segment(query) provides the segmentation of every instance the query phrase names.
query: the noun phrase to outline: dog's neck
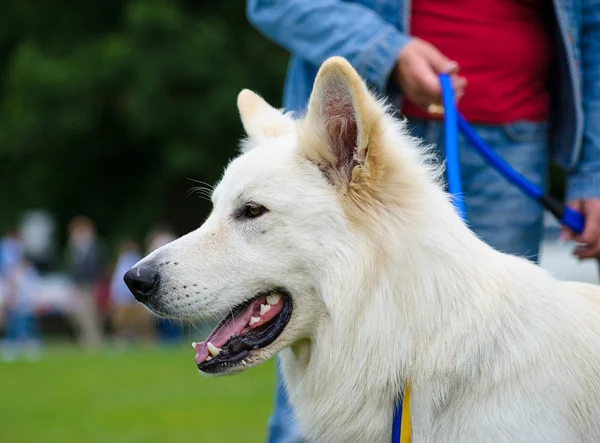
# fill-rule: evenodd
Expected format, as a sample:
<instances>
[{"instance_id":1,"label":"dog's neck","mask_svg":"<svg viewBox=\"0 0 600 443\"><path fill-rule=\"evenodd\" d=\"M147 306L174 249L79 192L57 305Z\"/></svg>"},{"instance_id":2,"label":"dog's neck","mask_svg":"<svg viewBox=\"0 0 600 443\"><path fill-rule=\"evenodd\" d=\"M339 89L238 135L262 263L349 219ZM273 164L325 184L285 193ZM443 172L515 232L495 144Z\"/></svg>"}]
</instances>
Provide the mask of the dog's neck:
<instances>
[{"instance_id":1,"label":"dog's neck","mask_svg":"<svg viewBox=\"0 0 600 443\"><path fill-rule=\"evenodd\" d=\"M482 292L494 284L494 272L509 272L504 255L498 253L474 236L454 213L451 204L441 208L438 201L437 213L429 216L447 218L446 225L422 223L420 234L411 236L404 228L398 226L398 235L379 240L380 249L374 254L372 245L355 245L356 253L348 258L349 262L366 258L367 263L339 267L340 275L333 274L320 290L329 313L323 320L312 339L297 344L283 354L283 364L293 401L310 404L312 399L356 398L356 404L320 407L313 413L349 415L360 414L363 409L361 405L372 397L380 399L373 409L379 414L388 414L391 426L391 411L407 379L426 386L434 386L436 379L443 380L444 392L433 388L426 407L428 411L442 407L445 398L450 396L449 387L476 374L479 362L473 360L474 356L481 356L480 349L482 341L494 336L500 324L496 316L505 311L506 300L481 297ZM476 330L472 319L465 315L476 311L481 319L487 319L485 330ZM482 263L486 263L485 270L489 280L482 285L481 279L471 277L483 272ZM416 403L421 403L426 400L424 395ZM489 267L491 260L497 266ZM448 333L451 324L452 336Z\"/></svg>"},{"instance_id":2,"label":"dog's neck","mask_svg":"<svg viewBox=\"0 0 600 443\"><path fill-rule=\"evenodd\" d=\"M356 255L360 257L370 256L368 265L347 268L344 275L334 276L326 290L333 292L327 299L344 305L332 308L330 312L347 312L331 319L334 331L352 331L355 340L365 340L364 347L368 349L379 344L391 358L397 358L397 366L407 376L414 372L422 373L424 364L431 368L443 369L432 360L443 361L439 357L453 348L460 354L460 347L450 343L446 331L448 324L458 322L464 326L464 334L469 332L469 320L462 318L465 312L473 312L473 305L482 316L490 315L495 306L481 306L481 293L491 284L471 277L483 271L493 280L493 271L503 272L504 256L483 243L463 224L443 194L424 217L419 232L411 232L398 220L383 222L389 227L396 222L397 230L388 230L384 237L377 240L377 247L367 243ZM446 361L450 367L456 367L461 358L458 354ZM373 232L365 236L365 242L373 242ZM491 273L488 264L493 261L496 265ZM360 328L361 323L368 324L369 328ZM443 225L439 224L440 219L445 220ZM428 218L438 222L427 222ZM357 272L358 267L363 273Z\"/></svg>"}]
</instances>

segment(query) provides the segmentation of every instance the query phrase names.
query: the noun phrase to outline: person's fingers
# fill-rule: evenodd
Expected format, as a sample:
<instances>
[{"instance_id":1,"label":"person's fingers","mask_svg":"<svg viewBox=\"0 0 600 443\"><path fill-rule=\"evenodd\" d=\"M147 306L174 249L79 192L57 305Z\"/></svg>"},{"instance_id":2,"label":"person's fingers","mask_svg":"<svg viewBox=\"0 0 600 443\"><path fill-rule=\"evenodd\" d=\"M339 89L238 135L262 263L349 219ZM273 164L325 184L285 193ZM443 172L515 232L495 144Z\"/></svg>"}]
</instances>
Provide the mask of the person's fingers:
<instances>
[{"instance_id":1,"label":"person's fingers","mask_svg":"<svg viewBox=\"0 0 600 443\"><path fill-rule=\"evenodd\" d=\"M433 103L440 103L441 91L437 75L433 72L431 67L426 58L417 57L413 60L411 68L406 80L407 86L407 94L413 103L423 108L427 108L427 106Z\"/></svg>"},{"instance_id":2,"label":"person's fingers","mask_svg":"<svg viewBox=\"0 0 600 443\"><path fill-rule=\"evenodd\" d=\"M585 245L580 245L575 249L574 253L579 259L596 258L600 258L600 239L594 243Z\"/></svg>"},{"instance_id":3,"label":"person's fingers","mask_svg":"<svg viewBox=\"0 0 600 443\"><path fill-rule=\"evenodd\" d=\"M451 75L451 81L454 92L455 97L455 101L458 102L465 92L466 87L468 83L466 77L461 77L457 75Z\"/></svg>"},{"instance_id":4,"label":"person's fingers","mask_svg":"<svg viewBox=\"0 0 600 443\"><path fill-rule=\"evenodd\" d=\"M422 81L422 91L421 98L422 102L426 104L427 108L437 109L433 114L443 114L443 108L441 108L442 101L441 86L438 74L434 71L430 70L426 72L424 70L420 77ZM464 77L452 76L451 80L454 91L455 100L457 103L464 94L467 82Z\"/></svg>"},{"instance_id":5,"label":"person's fingers","mask_svg":"<svg viewBox=\"0 0 600 443\"><path fill-rule=\"evenodd\" d=\"M600 199L578 199L569 201L566 204L573 209L583 214L585 218L585 223L584 232L580 234L575 233L568 229L564 228L561 231L561 236L558 240L572 239L579 243L573 253L580 259L597 258L600 263Z\"/></svg>"},{"instance_id":6,"label":"person's fingers","mask_svg":"<svg viewBox=\"0 0 600 443\"><path fill-rule=\"evenodd\" d=\"M461 76L456 75L452 75L451 78L451 82L452 86L455 91L459 90L463 90L466 88L467 84L468 83L466 78Z\"/></svg>"},{"instance_id":7,"label":"person's fingers","mask_svg":"<svg viewBox=\"0 0 600 443\"><path fill-rule=\"evenodd\" d=\"M446 73L451 76L456 97L461 97L464 93L464 89L467 80L458 76L459 68L458 63L449 59L432 45L417 38L413 38L405 47L399 56L396 72L397 80L404 92L411 101L418 106L425 109L431 105L441 105L441 87L439 77L439 73Z\"/></svg>"},{"instance_id":8,"label":"person's fingers","mask_svg":"<svg viewBox=\"0 0 600 443\"><path fill-rule=\"evenodd\" d=\"M567 227L563 225L560 232L558 240L559 243L566 243L567 241L575 239L575 237L578 235ZM574 210L579 212L583 212L583 200L572 200L567 202L567 206L568 206Z\"/></svg>"},{"instance_id":9,"label":"person's fingers","mask_svg":"<svg viewBox=\"0 0 600 443\"><path fill-rule=\"evenodd\" d=\"M439 77L440 72L454 75L458 72L459 68L458 64L442 54L439 50L432 45L427 44L423 46L422 53L430 69L422 70L420 78L424 92L430 100L430 104L436 104L441 102L441 87Z\"/></svg>"},{"instance_id":10,"label":"person's fingers","mask_svg":"<svg viewBox=\"0 0 600 443\"><path fill-rule=\"evenodd\" d=\"M436 74L444 73L451 74L456 74L459 69L458 62L451 60L440 52L439 50L432 45L429 44L424 47L423 53L429 62Z\"/></svg>"},{"instance_id":11,"label":"person's fingers","mask_svg":"<svg viewBox=\"0 0 600 443\"><path fill-rule=\"evenodd\" d=\"M423 73L421 77L421 94L428 104L441 104L441 86L437 75L434 71L430 70Z\"/></svg>"},{"instance_id":12,"label":"person's fingers","mask_svg":"<svg viewBox=\"0 0 600 443\"><path fill-rule=\"evenodd\" d=\"M567 227L563 226L562 225L558 238L558 242L559 244L563 244L567 242L571 239L573 234L572 233Z\"/></svg>"},{"instance_id":13,"label":"person's fingers","mask_svg":"<svg viewBox=\"0 0 600 443\"><path fill-rule=\"evenodd\" d=\"M585 218L585 225L583 233L575 237L575 241L589 245L594 244L600 239L600 200L594 199L590 199L588 200L582 200L581 211Z\"/></svg>"},{"instance_id":14,"label":"person's fingers","mask_svg":"<svg viewBox=\"0 0 600 443\"><path fill-rule=\"evenodd\" d=\"M580 199L574 199L576 200L571 200L566 203L569 207L577 211L582 212L583 210L584 200Z\"/></svg>"},{"instance_id":15,"label":"person's fingers","mask_svg":"<svg viewBox=\"0 0 600 443\"><path fill-rule=\"evenodd\" d=\"M464 94L467 83L466 78L458 75L459 70L459 66L457 62L451 61L435 48L431 45L426 52L427 59L431 68L428 72L424 73L422 78L428 98L435 104L441 103L441 87L439 74L444 73L449 74L454 93L456 100L460 99Z\"/></svg>"},{"instance_id":16,"label":"person's fingers","mask_svg":"<svg viewBox=\"0 0 600 443\"><path fill-rule=\"evenodd\" d=\"M447 74L451 76L455 76L459 74L460 68L459 64L455 61L450 61L443 69L438 72Z\"/></svg>"},{"instance_id":17,"label":"person's fingers","mask_svg":"<svg viewBox=\"0 0 600 443\"><path fill-rule=\"evenodd\" d=\"M420 73L419 78L423 94L428 96L430 103L441 103L441 86L439 78L438 72L435 67L431 62L430 58L426 58L426 65Z\"/></svg>"},{"instance_id":18,"label":"person's fingers","mask_svg":"<svg viewBox=\"0 0 600 443\"><path fill-rule=\"evenodd\" d=\"M431 103L441 103L441 86L438 73L432 69L423 72L421 78L424 85L424 90L430 99L435 99L439 101ZM453 88L455 97L459 97L463 96L467 85L467 81L465 77L453 76L451 78L451 84Z\"/></svg>"}]
</instances>

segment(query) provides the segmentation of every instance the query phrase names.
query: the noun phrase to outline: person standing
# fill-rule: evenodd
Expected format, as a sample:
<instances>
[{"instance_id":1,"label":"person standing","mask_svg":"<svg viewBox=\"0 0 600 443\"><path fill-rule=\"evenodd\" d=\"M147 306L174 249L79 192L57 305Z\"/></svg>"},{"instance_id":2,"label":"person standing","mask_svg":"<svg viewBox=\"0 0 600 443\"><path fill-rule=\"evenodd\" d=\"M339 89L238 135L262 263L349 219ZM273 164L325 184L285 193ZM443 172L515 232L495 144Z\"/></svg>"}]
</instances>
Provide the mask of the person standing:
<instances>
[{"instance_id":1,"label":"person standing","mask_svg":"<svg viewBox=\"0 0 600 443\"><path fill-rule=\"evenodd\" d=\"M9 284L9 277L12 273L13 268L17 265L24 256L24 245L16 228L10 228L0 240L0 326L6 326L5 323L8 319L9 313L9 301L15 298L14 290L14 286Z\"/></svg>"},{"instance_id":2,"label":"person standing","mask_svg":"<svg viewBox=\"0 0 600 443\"><path fill-rule=\"evenodd\" d=\"M563 229L561 239L575 239L579 245L573 253L580 259L600 258L600 65L600 0L451 0L315 0L308 2L293 0L247 0L247 14L250 22L265 35L292 53L284 89L284 106L287 111L302 111L306 106L318 68L329 57L339 55L345 57L374 90L399 107L409 119L408 127L412 134L436 145L442 159L443 143L439 73L450 74L459 108L481 137L516 169L540 187L545 187L547 167L550 157L568 170L567 198L570 205L583 213L587 227L581 236ZM472 229L485 241L499 250L537 260L543 229L543 210L510 186L480 158L465 146L465 141L460 138L461 177L468 221ZM270 422L269 441L275 443L299 442L303 439L294 424L284 388L279 378L275 411Z\"/></svg>"},{"instance_id":3,"label":"person standing","mask_svg":"<svg viewBox=\"0 0 600 443\"><path fill-rule=\"evenodd\" d=\"M0 241L0 277L6 275L10 269L22 259L24 255L24 247L17 229L13 228L8 230L5 236Z\"/></svg>"},{"instance_id":4,"label":"person standing","mask_svg":"<svg viewBox=\"0 0 600 443\"><path fill-rule=\"evenodd\" d=\"M32 262L23 256L19 258L6 272L6 283L9 288L8 294L5 333L2 349L2 360L7 361L12 361L17 358L19 354L23 353L29 358L33 360L39 359L41 350L41 337L35 310L35 298L38 287L38 274Z\"/></svg>"},{"instance_id":5,"label":"person standing","mask_svg":"<svg viewBox=\"0 0 600 443\"><path fill-rule=\"evenodd\" d=\"M69 228L68 255L69 271L76 288L75 305L72 310L79 330L79 341L82 346L89 349L99 347L102 342L102 325L95 297L95 286L101 275L102 267L100 246L93 221L87 217L79 216L71 221Z\"/></svg>"}]
</instances>

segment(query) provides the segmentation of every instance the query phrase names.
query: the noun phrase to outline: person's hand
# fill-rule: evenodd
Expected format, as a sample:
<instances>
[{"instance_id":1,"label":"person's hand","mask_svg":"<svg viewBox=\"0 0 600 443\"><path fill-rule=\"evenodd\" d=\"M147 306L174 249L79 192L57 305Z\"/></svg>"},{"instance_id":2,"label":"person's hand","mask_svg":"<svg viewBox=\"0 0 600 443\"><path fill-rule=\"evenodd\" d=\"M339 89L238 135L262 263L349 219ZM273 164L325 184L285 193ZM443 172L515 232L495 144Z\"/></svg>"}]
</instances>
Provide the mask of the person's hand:
<instances>
[{"instance_id":1,"label":"person's hand","mask_svg":"<svg viewBox=\"0 0 600 443\"><path fill-rule=\"evenodd\" d=\"M445 73L450 75L457 102L464 93L467 82L465 78L458 75L459 65L445 56L432 45L418 38L413 38L402 50L399 54L393 74L393 78L400 87L405 95L417 106L426 109L431 105L441 105L441 87L438 74Z\"/></svg>"},{"instance_id":2,"label":"person's hand","mask_svg":"<svg viewBox=\"0 0 600 443\"><path fill-rule=\"evenodd\" d=\"M600 262L600 198L593 198L589 199L584 199L572 200L567 203L570 207L582 213L585 219L585 223L584 232L578 236L567 228L563 227L559 238L563 242L571 239L581 244L574 249L574 254L580 259L595 258Z\"/></svg>"}]
</instances>

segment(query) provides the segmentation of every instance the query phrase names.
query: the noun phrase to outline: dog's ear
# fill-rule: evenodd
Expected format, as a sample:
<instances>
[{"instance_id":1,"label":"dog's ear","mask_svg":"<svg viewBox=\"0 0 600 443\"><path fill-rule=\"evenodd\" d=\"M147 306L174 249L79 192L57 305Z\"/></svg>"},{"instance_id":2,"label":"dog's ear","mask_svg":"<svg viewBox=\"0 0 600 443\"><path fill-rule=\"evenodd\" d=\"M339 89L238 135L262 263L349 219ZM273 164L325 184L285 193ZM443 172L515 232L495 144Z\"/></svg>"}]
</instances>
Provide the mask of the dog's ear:
<instances>
[{"instance_id":1,"label":"dog's ear","mask_svg":"<svg viewBox=\"0 0 600 443\"><path fill-rule=\"evenodd\" d=\"M237 100L237 104L245 131L250 138L256 141L261 139L279 137L291 133L294 129L295 124L293 119L289 116L269 105L265 100L255 93L249 90L245 89L239 93Z\"/></svg>"},{"instance_id":2,"label":"dog's ear","mask_svg":"<svg viewBox=\"0 0 600 443\"><path fill-rule=\"evenodd\" d=\"M354 168L366 166L373 129L384 113L368 90L366 85L347 60L340 57L332 57L323 64L317 75L305 118L299 130L299 143L306 156L319 165L333 183L343 186L349 184L352 180Z\"/></svg>"}]
</instances>

